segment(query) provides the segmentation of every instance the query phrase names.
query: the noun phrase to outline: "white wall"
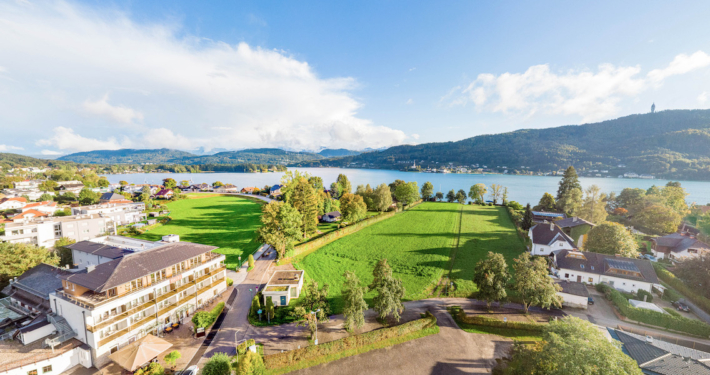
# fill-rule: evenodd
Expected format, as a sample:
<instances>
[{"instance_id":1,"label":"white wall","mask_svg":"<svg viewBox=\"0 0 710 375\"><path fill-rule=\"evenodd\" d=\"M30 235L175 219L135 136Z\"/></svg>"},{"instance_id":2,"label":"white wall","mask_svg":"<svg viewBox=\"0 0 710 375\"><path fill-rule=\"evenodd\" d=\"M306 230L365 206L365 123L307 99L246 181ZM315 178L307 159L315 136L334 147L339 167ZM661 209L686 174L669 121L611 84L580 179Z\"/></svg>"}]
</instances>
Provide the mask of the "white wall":
<instances>
[{"instance_id":1,"label":"white wall","mask_svg":"<svg viewBox=\"0 0 710 375\"><path fill-rule=\"evenodd\" d=\"M571 307L587 309L588 307L588 298L583 296L574 295L566 293L561 292L557 292L557 295L561 296L563 300L563 306L567 306Z\"/></svg>"},{"instance_id":2,"label":"white wall","mask_svg":"<svg viewBox=\"0 0 710 375\"><path fill-rule=\"evenodd\" d=\"M80 363L87 368L91 366L90 361L88 366L86 366L86 361L87 353L82 349L77 347L65 353L59 355L55 357L6 371L0 370L0 375L27 375L29 371L37 370L38 375L59 375L69 370ZM49 365L53 366L51 372L43 373L42 368Z\"/></svg>"},{"instance_id":3,"label":"white wall","mask_svg":"<svg viewBox=\"0 0 710 375\"><path fill-rule=\"evenodd\" d=\"M562 240L558 240L549 246L537 244L533 244L531 255L547 256L551 254L552 251L561 250L573 250L574 248L566 241Z\"/></svg>"},{"instance_id":4,"label":"white wall","mask_svg":"<svg viewBox=\"0 0 710 375\"><path fill-rule=\"evenodd\" d=\"M613 287L616 289L628 292L635 292L639 289L643 289L651 292L652 284L647 282L627 279L612 276L595 274L576 270L564 269L559 269L559 279L577 282L577 276L582 276L581 282L589 284L606 283L610 284L613 280Z\"/></svg>"},{"instance_id":5,"label":"white wall","mask_svg":"<svg viewBox=\"0 0 710 375\"><path fill-rule=\"evenodd\" d=\"M34 330L27 332L21 333L22 337L22 341L24 345L32 343L38 340L43 339L55 332L56 328L51 324L49 324Z\"/></svg>"}]
</instances>

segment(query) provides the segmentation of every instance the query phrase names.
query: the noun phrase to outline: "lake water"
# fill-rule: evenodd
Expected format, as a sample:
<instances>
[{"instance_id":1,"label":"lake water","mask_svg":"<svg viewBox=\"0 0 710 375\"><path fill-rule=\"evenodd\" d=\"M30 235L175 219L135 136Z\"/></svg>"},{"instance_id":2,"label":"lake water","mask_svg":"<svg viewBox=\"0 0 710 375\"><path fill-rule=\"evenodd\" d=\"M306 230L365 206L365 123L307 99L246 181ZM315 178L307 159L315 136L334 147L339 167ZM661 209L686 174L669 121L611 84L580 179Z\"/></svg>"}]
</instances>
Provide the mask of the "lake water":
<instances>
[{"instance_id":1,"label":"lake water","mask_svg":"<svg viewBox=\"0 0 710 375\"><path fill-rule=\"evenodd\" d=\"M297 168L299 170L322 178L326 187L333 183L340 173L346 174L354 189L360 184L370 184L373 188L382 183L388 184L397 179L417 182L420 188L427 180L433 184L435 192L440 191L445 194L452 189L456 191L463 189L468 193L470 186L477 183L482 183L486 185L499 184L508 188L509 200L517 201L523 204L529 203L536 205L545 191L555 195L561 177L541 176L457 174L420 173L370 169L322 168ZM117 183L121 180L136 184L145 183L160 184L164 178L174 178L178 183L182 180L188 180L194 183L211 183L217 181L234 184L239 187L255 186L260 188L266 185L278 184L283 173L279 172L273 173L161 173L105 175L111 183ZM664 186L668 180L652 180L609 178L592 178L580 177L583 188L596 184L606 193L614 192L618 193L626 187L647 189L653 185ZM680 181L689 194L687 201L691 203L710 204L710 182L690 181Z\"/></svg>"}]
</instances>

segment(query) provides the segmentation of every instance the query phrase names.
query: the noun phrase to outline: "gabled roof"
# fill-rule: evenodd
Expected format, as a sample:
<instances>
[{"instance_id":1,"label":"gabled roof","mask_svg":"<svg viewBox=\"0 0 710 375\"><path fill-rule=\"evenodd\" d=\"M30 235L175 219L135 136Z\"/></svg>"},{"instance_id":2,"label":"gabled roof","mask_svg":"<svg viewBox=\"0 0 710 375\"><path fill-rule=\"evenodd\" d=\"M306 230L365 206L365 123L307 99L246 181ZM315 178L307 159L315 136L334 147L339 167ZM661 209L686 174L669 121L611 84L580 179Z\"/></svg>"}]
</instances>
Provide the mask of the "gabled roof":
<instances>
[{"instance_id":1,"label":"gabled roof","mask_svg":"<svg viewBox=\"0 0 710 375\"><path fill-rule=\"evenodd\" d=\"M162 195L173 194L173 191L169 189L163 189L156 193L157 196Z\"/></svg>"},{"instance_id":2,"label":"gabled roof","mask_svg":"<svg viewBox=\"0 0 710 375\"><path fill-rule=\"evenodd\" d=\"M538 224L531 228L532 236L532 240L534 244L543 245L550 245L559 240L568 242L572 247L577 248L573 240L554 223L541 223L543 224Z\"/></svg>"},{"instance_id":3,"label":"gabled roof","mask_svg":"<svg viewBox=\"0 0 710 375\"><path fill-rule=\"evenodd\" d=\"M25 209L26 209L34 207L46 206L55 207L57 206L57 202L51 201L43 201L41 202L29 203L22 208Z\"/></svg>"},{"instance_id":4,"label":"gabled roof","mask_svg":"<svg viewBox=\"0 0 710 375\"><path fill-rule=\"evenodd\" d=\"M20 202L27 203L27 199L23 197L14 197L10 198L4 198L0 199L0 204L10 201L16 201Z\"/></svg>"},{"instance_id":5,"label":"gabled roof","mask_svg":"<svg viewBox=\"0 0 710 375\"><path fill-rule=\"evenodd\" d=\"M121 200L125 200L125 198L123 195L112 193L105 193L101 195L100 200L103 201Z\"/></svg>"},{"instance_id":6,"label":"gabled roof","mask_svg":"<svg viewBox=\"0 0 710 375\"><path fill-rule=\"evenodd\" d=\"M34 209L31 209L27 210L23 210L23 212L16 215L12 217L13 220L29 218L36 217L44 217L48 216L48 214L43 212L38 211Z\"/></svg>"},{"instance_id":7,"label":"gabled roof","mask_svg":"<svg viewBox=\"0 0 710 375\"><path fill-rule=\"evenodd\" d=\"M271 187L270 191L275 191L281 189L283 186L284 185L276 184Z\"/></svg>"},{"instance_id":8,"label":"gabled roof","mask_svg":"<svg viewBox=\"0 0 710 375\"><path fill-rule=\"evenodd\" d=\"M556 221L555 220L555 224L559 226L561 228L571 228L583 225L587 225L594 226L596 225L579 217L569 217L564 219Z\"/></svg>"},{"instance_id":9,"label":"gabled roof","mask_svg":"<svg viewBox=\"0 0 710 375\"><path fill-rule=\"evenodd\" d=\"M66 246L66 247L70 249L82 252L89 254L96 255L112 259L116 259L122 257L127 254L132 253L134 251L125 250L117 247L95 242L89 241L82 241Z\"/></svg>"},{"instance_id":10,"label":"gabled roof","mask_svg":"<svg viewBox=\"0 0 710 375\"><path fill-rule=\"evenodd\" d=\"M120 258L98 265L90 271L76 273L62 278L98 293L104 292L112 288L122 285L139 278L161 270L183 261L190 259L213 250L217 247L186 242L178 242L163 245L136 253L126 255Z\"/></svg>"},{"instance_id":11,"label":"gabled roof","mask_svg":"<svg viewBox=\"0 0 710 375\"><path fill-rule=\"evenodd\" d=\"M652 239L656 244L658 246L667 247L673 252L677 253L682 252L690 248L695 248L700 249L702 248L710 250L710 246L709 246L696 238L689 235L685 235L678 233L674 233L661 237L659 237Z\"/></svg>"},{"instance_id":12,"label":"gabled roof","mask_svg":"<svg viewBox=\"0 0 710 375\"><path fill-rule=\"evenodd\" d=\"M623 348L624 352L637 362L643 372L649 374L672 375L705 375L710 374L710 367L699 361L690 357L686 357L661 348L640 338L636 335L631 334L618 330L614 330L615 338L623 343Z\"/></svg>"},{"instance_id":13,"label":"gabled roof","mask_svg":"<svg viewBox=\"0 0 710 375\"><path fill-rule=\"evenodd\" d=\"M333 211L325 214L322 216L336 217L340 217L341 215L341 213L337 211Z\"/></svg>"},{"instance_id":14,"label":"gabled roof","mask_svg":"<svg viewBox=\"0 0 710 375\"><path fill-rule=\"evenodd\" d=\"M589 297L589 293L585 284L566 280L559 280L555 283L562 288L561 292L563 293L580 296L585 297Z\"/></svg>"},{"instance_id":15,"label":"gabled roof","mask_svg":"<svg viewBox=\"0 0 710 375\"><path fill-rule=\"evenodd\" d=\"M572 270L633 280L638 280L655 284L659 283L656 273L650 261L645 259L640 259L620 257L590 252L584 252L565 250L561 250L555 253L555 260L558 269L563 269ZM641 274L641 278L614 272L615 269L638 272ZM577 256L569 256L570 253L583 255L584 260Z\"/></svg>"}]
</instances>

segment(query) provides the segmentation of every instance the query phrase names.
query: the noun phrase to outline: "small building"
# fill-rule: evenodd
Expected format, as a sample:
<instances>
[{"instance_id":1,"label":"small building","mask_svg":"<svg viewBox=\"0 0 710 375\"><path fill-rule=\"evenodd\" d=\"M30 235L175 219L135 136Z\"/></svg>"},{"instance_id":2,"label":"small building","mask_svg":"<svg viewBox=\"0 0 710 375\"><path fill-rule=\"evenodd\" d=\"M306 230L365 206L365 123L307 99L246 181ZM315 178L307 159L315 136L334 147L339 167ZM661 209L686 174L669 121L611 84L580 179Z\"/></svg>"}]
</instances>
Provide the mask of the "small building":
<instances>
[{"instance_id":1,"label":"small building","mask_svg":"<svg viewBox=\"0 0 710 375\"><path fill-rule=\"evenodd\" d=\"M560 250L572 250L576 249L574 241L559 227L555 223L551 222L534 225L529 231L529 235L532 244L531 249L531 255L543 256L547 256L551 255L553 251Z\"/></svg>"},{"instance_id":2,"label":"small building","mask_svg":"<svg viewBox=\"0 0 710 375\"><path fill-rule=\"evenodd\" d=\"M585 284L566 280L560 280L555 283L560 286L562 290L557 292L557 295L561 297L563 301L563 306L587 309L589 293Z\"/></svg>"},{"instance_id":3,"label":"small building","mask_svg":"<svg viewBox=\"0 0 710 375\"><path fill-rule=\"evenodd\" d=\"M240 192L242 193L249 194L253 194L254 192L260 190L256 187L243 187Z\"/></svg>"},{"instance_id":4,"label":"small building","mask_svg":"<svg viewBox=\"0 0 710 375\"><path fill-rule=\"evenodd\" d=\"M644 374L655 374L672 375L679 374L710 375L710 368L707 364L710 359L710 353L655 339L651 337L615 329L607 328L612 338L622 343L624 353L636 361Z\"/></svg>"},{"instance_id":5,"label":"small building","mask_svg":"<svg viewBox=\"0 0 710 375\"><path fill-rule=\"evenodd\" d=\"M295 299L299 297L303 286L305 272L302 270L285 271L277 271L273 274L262 293L264 297L264 304L266 301L266 297L271 296L274 306L288 306L291 299Z\"/></svg>"},{"instance_id":6,"label":"small building","mask_svg":"<svg viewBox=\"0 0 710 375\"><path fill-rule=\"evenodd\" d=\"M581 218L575 216L556 221L555 224L561 228L564 233L571 237L578 248L582 248L584 243L586 240L588 232L596 225Z\"/></svg>"},{"instance_id":7,"label":"small building","mask_svg":"<svg viewBox=\"0 0 710 375\"><path fill-rule=\"evenodd\" d=\"M122 195L114 193L106 193L102 194L99 200L100 205L101 204L108 203L132 203L132 201L128 200Z\"/></svg>"},{"instance_id":8,"label":"small building","mask_svg":"<svg viewBox=\"0 0 710 375\"><path fill-rule=\"evenodd\" d=\"M163 189L156 193L156 198L165 199L170 199L173 197L174 193L172 190L168 189Z\"/></svg>"},{"instance_id":9,"label":"small building","mask_svg":"<svg viewBox=\"0 0 710 375\"><path fill-rule=\"evenodd\" d=\"M324 214L321 219L323 222L327 222L330 223L339 221L341 219L341 215L339 211L335 211Z\"/></svg>"},{"instance_id":10,"label":"small building","mask_svg":"<svg viewBox=\"0 0 710 375\"><path fill-rule=\"evenodd\" d=\"M78 195L84 187L84 184L79 181L74 180L70 181L61 181L57 182L58 186L58 190L62 192L62 193L67 192L71 192L76 195Z\"/></svg>"},{"instance_id":11,"label":"small building","mask_svg":"<svg viewBox=\"0 0 710 375\"><path fill-rule=\"evenodd\" d=\"M659 259L665 259L680 260L699 257L701 255L710 253L710 246L701 241L691 232L685 231L679 233L675 233L661 237L652 238L652 252L655 257Z\"/></svg>"},{"instance_id":12,"label":"small building","mask_svg":"<svg viewBox=\"0 0 710 375\"><path fill-rule=\"evenodd\" d=\"M664 314L667 314L667 312L655 304L649 302L631 299L627 300L631 306L637 308L649 310Z\"/></svg>"},{"instance_id":13,"label":"small building","mask_svg":"<svg viewBox=\"0 0 710 375\"><path fill-rule=\"evenodd\" d=\"M219 186L214 188L214 192L219 193L236 193L240 190L234 185L230 184L225 184L227 185Z\"/></svg>"},{"instance_id":14,"label":"small building","mask_svg":"<svg viewBox=\"0 0 710 375\"><path fill-rule=\"evenodd\" d=\"M532 211L533 215L533 221L536 223L542 223L551 222L556 220L565 219L567 216L563 213L550 212L540 211Z\"/></svg>"},{"instance_id":15,"label":"small building","mask_svg":"<svg viewBox=\"0 0 710 375\"><path fill-rule=\"evenodd\" d=\"M23 197L15 197L11 198L4 198L0 199L0 210L16 209L20 209L26 205L27 205L27 199Z\"/></svg>"},{"instance_id":16,"label":"small building","mask_svg":"<svg viewBox=\"0 0 710 375\"><path fill-rule=\"evenodd\" d=\"M281 190L283 186L278 184L273 186L270 189L269 194L275 197L278 196L279 196L282 194Z\"/></svg>"},{"instance_id":17,"label":"small building","mask_svg":"<svg viewBox=\"0 0 710 375\"><path fill-rule=\"evenodd\" d=\"M44 201L40 202L30 203L26 205L21 209L23 213L26 211L31 210L38 211L47 215L52 215L56 212L57 208L57 202L51 201Z\"/></svg>"}]
</instances>

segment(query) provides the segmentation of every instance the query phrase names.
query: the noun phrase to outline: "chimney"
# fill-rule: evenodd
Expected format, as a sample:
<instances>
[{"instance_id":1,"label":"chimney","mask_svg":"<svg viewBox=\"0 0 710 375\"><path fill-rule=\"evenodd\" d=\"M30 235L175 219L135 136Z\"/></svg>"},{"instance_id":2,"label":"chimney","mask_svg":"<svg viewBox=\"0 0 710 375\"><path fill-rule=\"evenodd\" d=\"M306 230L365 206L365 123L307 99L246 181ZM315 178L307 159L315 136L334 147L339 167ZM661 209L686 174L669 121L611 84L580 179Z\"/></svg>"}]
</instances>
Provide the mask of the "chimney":
<instances>
[{"instance_id":1,"label":"chimney","mask_svg":"<svg viewBox=\"0 0 710 375\"><path fill-rule=\"evenodd\" d=\"M647 302L647 297L649 296L645 294L644 297L643 302Z\"/></svg>"},{"instance_id":2,"label":"chimney","mask_svg":"<svg viewBox=\"0 0 710 375\"><path fill-rule=\"evenodd\" d=\"M93 271L96 267L95 265L90 265L88 266L87 267L87 273L89 273Z\"/></svg>"},{"instance_id":3,"label":"chimney","mask_svg":"<svg viewBox=\"0 0 710 375\"><path fill-rule=\"evenodd\" d=\"M550 225L550 231L554 231L554 223L551 222Z\"/></svg>"},{"instance_id":4,"label":"chimney","mask_svg":"<svg viewBox=\"0 0 710 375\"><path fill-rule=\"evenodd\" d=\"M653 337L649 336L646 336L646 342L650 344L653 343L654 340Z\"/></svg>"},{"instance_id":5,"label":"chimney","mask_svg":"<svg viewBox=\"0 0 710 375\"><path fill-rule=\"evenodd\" d=\"M577 217L573 217L573 222L577 222L578 218Z\"/></svg>"}]
</instances>

